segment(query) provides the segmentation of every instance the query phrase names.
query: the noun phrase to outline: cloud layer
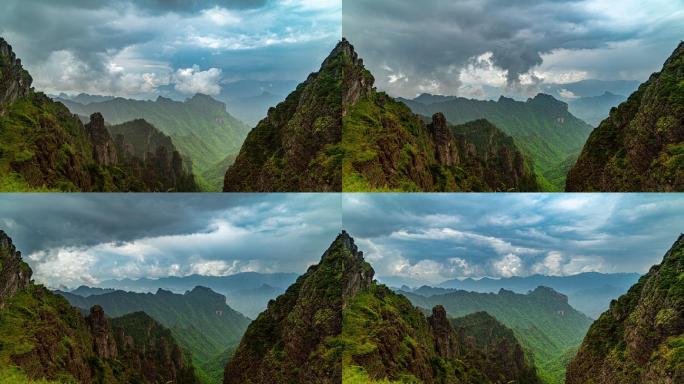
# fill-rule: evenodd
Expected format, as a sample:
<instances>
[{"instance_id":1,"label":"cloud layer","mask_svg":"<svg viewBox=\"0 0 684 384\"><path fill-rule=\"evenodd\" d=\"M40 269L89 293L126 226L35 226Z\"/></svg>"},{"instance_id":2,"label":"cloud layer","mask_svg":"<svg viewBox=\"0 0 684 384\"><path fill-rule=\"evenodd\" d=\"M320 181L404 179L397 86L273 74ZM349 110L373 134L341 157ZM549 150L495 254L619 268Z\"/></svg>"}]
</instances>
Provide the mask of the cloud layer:
<instances>
[{"instance_id":1,"label":"cloud layer","mask_svg":"<svg viewBox=\"0 0 684 384\"><path fill-rule=\"evenodd\" d=\"M304 272L309 265L317 261L341 227L340 195L275 194L150 196L114 194L92 195L6 195L0 202L0 227L10 235L33 269L37 281L51 286L89 284L112 278L183 276L191 274L226 275L247 271L270 272Z\"/></svg>"},{"instance_id":2,"label":"cloud layer","mask_svg":"<svg viewBox=\"0 0 684 384\"><path fill-rule=\"evenodd\" d=\"M111 1L39 0L33 1L5 0L0 15L0 35L8 40L33 76L37 88L50 93L65 92L72 93L83 92L133 97L152 97L169 87L184 95L200 91L215 95L222 82L241 80L301 80L320 63L341 36L341 0L312 1L308 0L218 0L184 1L178 0L117 0ZM195 75L189 86L185 75L189 72Z\"/></svg>"},{"instance_id":3,"label":"cloud layer","mask_svg":"<svg viewBox=\"0 0 684 384\"><path fill-rule=\"evenodd\" d=\"M379 275L397 277L420 283L437 283L452 278L526 276L531 274L568 275L591 271L606 272L645 272L653 265L660 262L665 252L684 229L684 196L638 194L634 195L604 194L575 195L563 194L453 194L418 195L368 194L364 195L344 195L343 200L343 224L356 238Z\"/></svg>"},{"instance_id":4,"label":"cloud layer","mask_svg":"<svg viewBox=\"0 0 684 384\"><path fill-rule=\"evenodd\" d=\"M483 94L483 86L498 86L505 92L535 92L539 82L569 82L589 78L643 80L653 71L657 70L684 34L684 0L627 1L589 0L529 0L519 1L497 0L432 0L414 1L392 0L350 0L344 2L343 19L343 34L355 44L367 65L376 75L380 87L397 96L411 97L423 92L477 96Z\"/></svg>"}]
</instances>

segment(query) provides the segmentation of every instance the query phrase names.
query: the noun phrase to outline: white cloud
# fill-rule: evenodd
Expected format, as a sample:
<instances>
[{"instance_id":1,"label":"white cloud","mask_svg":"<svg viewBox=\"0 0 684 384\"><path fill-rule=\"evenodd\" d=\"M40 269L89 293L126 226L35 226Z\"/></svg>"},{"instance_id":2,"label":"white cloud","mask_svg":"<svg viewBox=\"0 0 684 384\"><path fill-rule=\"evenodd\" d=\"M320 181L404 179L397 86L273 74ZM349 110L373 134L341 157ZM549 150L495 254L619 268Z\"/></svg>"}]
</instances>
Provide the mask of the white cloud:
<instances>
[{"instance_id":1,"label":"white cloud","mask_svg":"<svg viewBox=\"0 0 684 384\"><path fill-rule=\"evenodd\" d=\"M186 94L192 94L201 93L209 95L216 95L220 93L221 89L220 83L222 72L219 68L211 68L205 71L200 70L199 66L194 65L190 68L178 69L175 73L173 77L175 84L175 89L180 92Z\"/></svg>"},{"instance_id":2,"label":"white cloud","mask_svg":"<svg viewBox=\"0 0 684 384\"><path fill-rule=\"evenodd\" d=\"M407 240L445 240L472 241L480 245L485 245L490 247L500 254L513 252L521 254L532 254L540 252L539 250L532 248L513 245L511 242L491 236L487 236L475 233L462 231L449 228L431 228L429 229L423 229L412 232L404 230L394 232L388 237L393 238Z\"/></svg>"},{"instance_id":3,"label":"white cloud","mask_svg":"<svg viewBox=\"0 0 684 384\"><path fill-rule=\"evenodd\" d=\"M511 253L505 255L500 259L493 262L493 266L498 276L503 277L510 277L520 275L523 273L523 268L522 261L519 256Z\"/></svg>"}]
</instances>

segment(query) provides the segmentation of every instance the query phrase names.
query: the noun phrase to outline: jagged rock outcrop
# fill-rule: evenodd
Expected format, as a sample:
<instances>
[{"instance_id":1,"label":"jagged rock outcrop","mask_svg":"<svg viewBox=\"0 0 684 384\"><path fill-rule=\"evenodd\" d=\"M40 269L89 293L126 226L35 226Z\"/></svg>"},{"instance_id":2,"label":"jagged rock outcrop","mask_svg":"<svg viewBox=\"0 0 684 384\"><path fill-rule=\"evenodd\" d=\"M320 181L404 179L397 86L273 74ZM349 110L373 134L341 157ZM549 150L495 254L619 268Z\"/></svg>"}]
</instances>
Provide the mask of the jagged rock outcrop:
<instances>
[{"instance_id":1,"label":"jagged rock outcrop","mask_svg":"<svg viewBox=\"0 0 684 384\"><path fill-rule=\"evenodd\" d=\"M590 328L577 354L568 366L566 380L567 384L592 383L600 384L637 383L679 383L684 381L684 288L684 235L681 235L666 254L661 264L654 266L627 293L611 303L610 309L602 314Z\"/></svg>"},{"instance_id":2,"label":"jagged rock outcrop","mask_svg":"<svg viewBox=\"0 0 684 384\"><path fill-rule=\"evenodd\" d=\"M164 383L195 384L199 382L191 366L191 358L185 355L166 329L144 314L114 319L108 319L100 306L91 308L89 317L84 317L79 310L70 306L65 299L30 281L31 269L23 262L6 233L0 232L0 302L0 352L0 377L18 383L39 381L92 384L98 383L125 384L133 383L148 384Z\"/></svg>"},{"instance_id":3,"label":"jagged rock outcrop","mask_svg":"<svg viewBox=\"0 0 684 384\"><path fill-rule=\"evenodd\" d=\"M450 359L458 358L459 352L459 338L448 319L446 310L443 306L439 305L432 308L432 315L427 319L433 335L435 351L439 356Z\"/></svg>"},{"instance_id":4,"label":"jagged rock outcrop","mask_svg":"<svg viewBox=\"0 0 684 384\"><path fill-rule=\"evenodd\" d=\"M447 120L442 113L438 113L433 115L431 124L428 125L428 129L432 135L435 145L436 156L439 163L446 166L454 166L460 164L459 151L458 153L457 143L448 126Z\"/></svg>"},{"instance_id":5,"label":"jagged rock outcrop","mask_svg":"<svg viewBox=\"0 0 684 384\"><path fill-rule=\"evenodd\" d=\"M12 104L18 99L28 96L31 91L31 87L32 79L28 72L23 69L20 59L17 59L11 47L4 39L0 37L0 116L4 115L8 106Z\"/></svg>"},{"instance_id":6,"label":"jagged rock outcrop","mask_svg":"<svg viewBox=\"0 0 684 384\"><path fill-rule=\"evenodd\" d=\"M684 41L676 49L664 64L661 72L655 73L644 83L624 102L611 110L610 114L592 133L586 143L579 158L568 174L566 188L567 192L596 191L612 192L629 191L684 191L684 107Z\"/></svg>"},{"instance_id":7,"label":"jagged rock outcrop","mask_svg":"<svg viewBox=\"0 0 684 384\"><path fill-rule=\"evenodd\" d=\"M113 336L112 330L108 320L105 316L104 311L101 306L95 305L90 309L90 313L86 320L93 338L93 346L95 354L99 357L105 359L115 359L117 356L117 346Z\"/></svg>"},{"instance_id":8,"label":"jagged rock outcrop","mask_svg":"<svg viewBox=\"0 0 684 384\"><path fill-rule=\"evenodd\" d=\"M342 113L343 97L352 97L360 91L353 87L343 96L343 86L349 65L349 43L344 41L336 46L317 73L313 73L290 94L284 101L268 111L268 115L249 133L234 163L225 174L223 191L228 192L270 191L281 192L297 191L338 192L342 190L342 179L340 165L340 151L335 149L342 139Z\"/></svg>"},{"instance_id":9,"label":"jagged rock outcrop","mask_svg":"<svg viewBox=\"0 0 684 384\"><path fill-rule=\"evenodd\" d=\"M0 230L0 311L4 306L5 300L13 296L19 292L28 288L31 281L32 272L26 263L22 261L20 252L16 250L15 246L5 232Z\"/></svg>"},{"instance_id":10,"label":"jagged rock outcrop","mask_svg":"<svg viewBox=\"0 0 684 384\"><path fill-rule=\"evenodd\" d=\"M117 150L114 142L109 132L105 126L105 122L103 116L99 113L95 113L90 116L90 122L84 126L88 134L93 148L93 156L96 162L99 164L107 166L114 166L118 164L117 155Z\"/></svg>"},{"instance_id":11,"label":"jagged rock outcrop","mask_svg":"<svg viewBox=\"0 0 684 384\"><path fill-rule=\"evenodd\" d=\"M346 38L342 38L341 42L335 50L344 58L343 77L343 84L342 89L343 93L342 102L342 116L346 115L350 107L354 105L363 98L369 97L373 91L374 79L370 72L364 69L363 61Z\"/></svg>"}]
</instances>

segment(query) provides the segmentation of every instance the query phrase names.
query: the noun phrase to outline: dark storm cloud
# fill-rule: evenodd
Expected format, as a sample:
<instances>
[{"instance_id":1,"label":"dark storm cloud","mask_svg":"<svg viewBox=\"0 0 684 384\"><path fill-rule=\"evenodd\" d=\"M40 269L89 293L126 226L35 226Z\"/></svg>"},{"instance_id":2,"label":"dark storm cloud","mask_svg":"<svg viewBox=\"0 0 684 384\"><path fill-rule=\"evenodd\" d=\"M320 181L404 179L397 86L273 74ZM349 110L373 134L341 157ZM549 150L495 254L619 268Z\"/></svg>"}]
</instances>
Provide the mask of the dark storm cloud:
<instances>
[{"instance_id":1,"label":"dark storm cloud","mask_svg":"<svg viewBox=\"0 0 684 384\"><path fill-rule=\"evenodd\" d=\"M643 4L640 8L628 7L628 2L613 2L610 14L606 12L606 2L599 0L527 0L519 1L497 0L430 0L416 1L394 0L349 0L344 3L343 32L356 46L370 68L379 78L379 86L402 96L411 96L421 91L454 92L460 85L459 74L476 56L492 51L491 63L507 72L509 86L518 86L520 76L543 64L543 55L558 50L602 49L616 43L638 39L672 39L673 29L681 33L684 16L667 14L668 10L657 4ZM652 17L643 17L642 23L626 22L623 17L635 17L638 12ZM619 63L613 63L613 73L619 68Z\"/></svg>"},{"instance_id":2,"label":"dark storm cloud","mask_svg":"<svg viewBox=\"0 0 684 384\"><path fill-rule=\"evenodd\" d=\"M280 272L303 272L308 265L317 261L341 227L340 195L274 194L133 195L117 194L83 195L7 194L0 199L0 228L8 233L33 269L38 281L53 286L64 284L71 286L114 278L153 277L194 274L230 274L243 271Z\"/></svg>"},{"instance_id":3,"label":"dark storm cloud","mask_svg":"<svg viewBox=\"0 0 684 384\"><path fill-rule=\"evenodd\" d=\"M604 194L582 195L544 195L448 194L444 195L350 195L343 198L343 224L357 239L380 276L398 276L432 283L459 277L504 276L542 274L565 275L589 271L614 272L645 272L651 266L660 262L665 252L684 229L684 197L669 195L614 195Z\"/></svg>"}]
</instances>

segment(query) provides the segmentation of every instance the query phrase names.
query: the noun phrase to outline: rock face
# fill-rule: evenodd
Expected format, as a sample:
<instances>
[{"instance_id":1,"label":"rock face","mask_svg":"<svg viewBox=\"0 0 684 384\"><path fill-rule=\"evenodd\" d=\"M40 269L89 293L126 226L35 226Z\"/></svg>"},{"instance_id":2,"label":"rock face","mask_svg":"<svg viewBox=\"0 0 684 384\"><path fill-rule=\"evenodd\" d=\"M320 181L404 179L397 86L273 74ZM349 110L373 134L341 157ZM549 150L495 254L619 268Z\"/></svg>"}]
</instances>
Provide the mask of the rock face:
<instances>
[{"instance_id":1,"label":"rock face","mask_svg":"<svg viewBox=\"0 0 684 384\"><path fill-rule=\"evenodd\" d=\"M21 260L21 253L17 251L11 240L4 231L0 231L0 310L3 309L5 300L13 296L19 292L28 288L31 281L32 272L28 265Z\"/></svg>"},{"instance_id":2,"label":"rock face","mask_svg":"<svg viewBox=\"0 0 684 384\"><path fill-rule=\"evenodd\" d=\"M684 363L682 359L684 352L684 284L684 236L682 234L665 256L662 263L653 267L624 295L611 303L610 309L601 315L599 319L592 325L575 357L568 366L566 380L567 384L584 383L679 383L684 381Z\"/></svg>"},{"instance_id":3,"label":"rock face","mask_svg":"<svg viewBox=\"0 0 684 384\"><path fill-rule=\"evenodd\" d=\"M432 123L428 125L428 129L432 135L435 145L436 156L439 163L448 166L454 166L460 164L460 158L457 146L457 143L448 126L447 120L442 113L438 113L432 116Z\"/></svg>"},{"instance_id":4,"label":"rock face","mask_svg":"<svg viewBox=\"0 0 684 384\"><path fill-rule=\"evenodd\" d=\"M90 332L93 338L93 348L98 357L105 359L115 359L117 356L117 348L109 322L105 316L103 309L98 304L90 309L90 315L85 319L90 329Z\"/></svg>"},{"instance_id":5,"label":"rock face","mask_svg":"<svg viewBox=\"0 0 684 384\"><path fill-rule=\"evenodd\" d=\"M342 140L342 97L352 98L361 91L352 87L344 92L345 75L349 62L349 44L342 40L322 65L319 72L312 74L291 93L284 101L268 111L268 115L248 135L235 162L226 172L223 190L227 192L271 191L282 192L295 191L317 191L322 192L341 191L342 179L340 165L340 153L333 148Z\"/></svg>"},{"instance_id":6,"label":"rock face","mask_svg":"<svg viewBox=\"0 0 684 384\"><path fill-rule=\"evenodd\" d=\"M652 75L627 101L612 109L609 116L592 133L585 145L577 162L568 174L566 190L570 192L589 191L684 191L684 43L682 43L665 63L661 71Z\"/></svg>"},{"instance_id":7,"label":"rock face","mask_svg":"<svg viewBox=\"0 0 684 384\"><path fill-rule=\"evenodd\" d=\"M195 384L199 382L191 366L191 358L184 355L169 331L143 313L110 320L99 305L91 308L89 316L85 318L63 298L30 281L31 270L22 260L6 233L0 232L0 335L3 358L0 362L0 373L12 372L10 380L14 382L76 382L86 384L102 383L121 384L135 383L148 384L164 383Z\"/></svg>"},{"instance_id":8,"label":"rock face","mask_svg":"<svg viewBox=\"0 0 684 384\"><path fill-rule=\"evenodd\" d=\"M369 97L373 91L374 79L370 72L366 71L363 64L363 60L359 58L352 45L344 38L336 49L338 55L342 56L344 60L343 77L342 115L345 116L348 112L349 108L354 105L363 98Z\"/></svg>"},{"instance_id":9,"label":"rock face","mask_svg":"<svg viewBox=\"0 0 684 384\"><path fill-rule=\"evenodd\" d=\"M28 96L31 91L32 77L22 68L21 60L17 59L10 45L2 38L0 38L0 116L4 115L7 107L12 104L18 99Z\"/></svg>"},{"instance_id":10,"label":"rock face","mask_svg":"<svg viewBox=\"0 0 684 384\"><path fill-rule=\"evenodd\" d=\"M117 165L117 152L115 144L109 132L105 126L105 122L103 116L99 113L95 113L90 116L90 121L85 127L93 147L93 157L98 164L109 166Z\"/></svg>"}]
</instances>

